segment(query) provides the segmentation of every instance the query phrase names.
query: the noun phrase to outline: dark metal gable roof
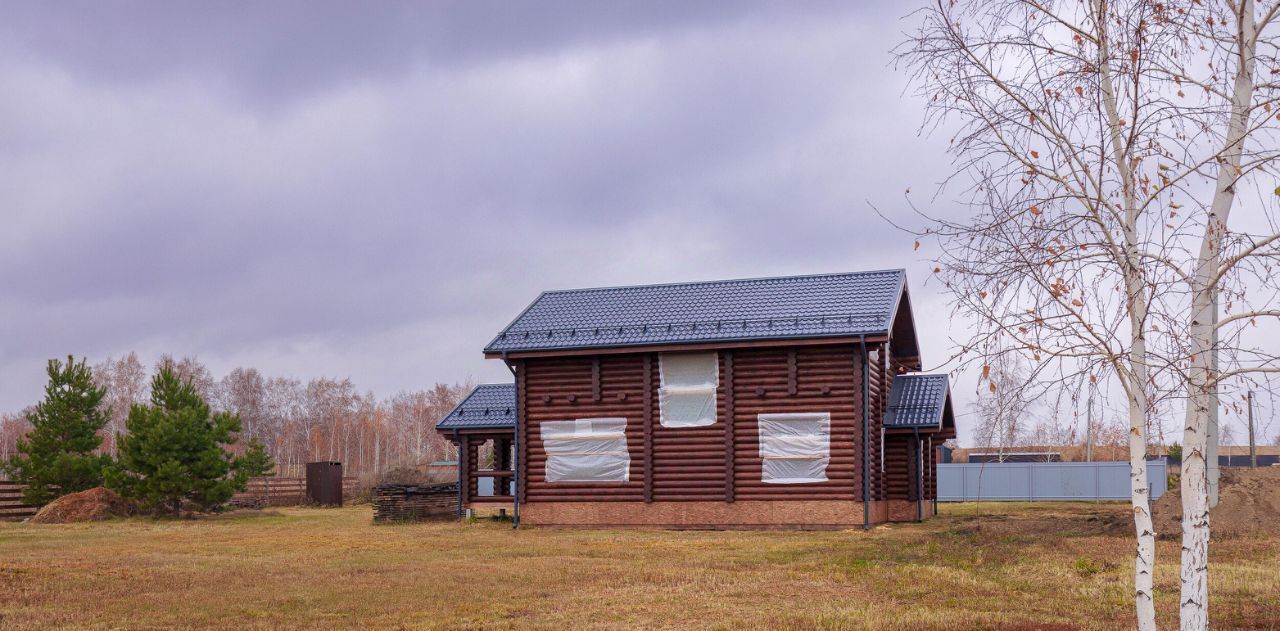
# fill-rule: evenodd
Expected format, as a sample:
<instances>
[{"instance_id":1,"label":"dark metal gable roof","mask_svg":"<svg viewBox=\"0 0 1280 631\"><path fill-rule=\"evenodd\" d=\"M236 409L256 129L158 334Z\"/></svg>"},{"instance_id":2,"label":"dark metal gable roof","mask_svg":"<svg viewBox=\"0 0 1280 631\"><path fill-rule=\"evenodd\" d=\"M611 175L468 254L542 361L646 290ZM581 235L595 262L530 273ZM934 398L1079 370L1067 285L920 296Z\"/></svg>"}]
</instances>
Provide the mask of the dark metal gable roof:
<instances>
[{"instance_id":1,"label":"dark metal gable roof","mask_svg":"<svg viewBox=\"0 0 1280 631\"><path fill-rule=\"evenodd\" d=\"M889 428L920 428L931 427L941 428L944 421L944 415L949 409L949 384L947 375L921 374L901 374L895 376L891 388L890 403L884 419L885 426Z\"/></svg>"},{"instance_id":2,"label":"dark metal gable roof","mask_svg":"<svg viewBox=\"0 0 1280 631\"><path fill-rule=\"evenodd\" d=\"M482 384L477 387L440 421L436 425L436 430L468 429L481 428L515 428L516 391L514 384Z\"/></svg>"},{"instance_id":3,"label":"dark metal gable roof","mask_svg":"<svg viewBox=\"0 0 1280 631\"><path fill-rule=\"evenodd\" d=\"M888 334L905 285L905 270L881 271L554 291L544 292L484 349L486 353L593 348L727 341L833 337Z\"/></svg>"}]
</instances>

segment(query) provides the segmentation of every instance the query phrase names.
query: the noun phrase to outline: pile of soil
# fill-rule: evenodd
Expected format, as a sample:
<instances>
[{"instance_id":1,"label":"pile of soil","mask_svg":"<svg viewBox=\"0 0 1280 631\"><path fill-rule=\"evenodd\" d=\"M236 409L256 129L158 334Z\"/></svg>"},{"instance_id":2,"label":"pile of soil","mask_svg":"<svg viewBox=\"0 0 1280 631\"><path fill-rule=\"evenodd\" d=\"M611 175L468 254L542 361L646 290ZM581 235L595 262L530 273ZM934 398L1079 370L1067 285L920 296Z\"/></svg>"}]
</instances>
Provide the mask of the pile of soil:
<instances>
[{"instance_id":1,"label":"pile of soil","mask_svg":"<svg viewBox=\"0 0 1280 631\"><path fill-rule=\"evenodd\" d=\"M135 511L134 505L116 493L103 487L97 487L92 489L63 496L45 506L30 520L34 523L51 524L85 522L132 515Z\"/></svg>"},{"instance_id":2,"label":"pile of soil","mask_svg":"<svg viewBox=\"0 0 1280 631\"><path fill-rule=\"evenodd\" d=\"M1280 533L1280 466L1253 468L1220 468L1219 504L1211 510L1210 525L1212 536L1233 535L1254 532ZM1161 538L1180 538L1182 531L1182 507L1179 487L1170 489L1151 506L1156 529Z\"/></svg>"}]
</instances>

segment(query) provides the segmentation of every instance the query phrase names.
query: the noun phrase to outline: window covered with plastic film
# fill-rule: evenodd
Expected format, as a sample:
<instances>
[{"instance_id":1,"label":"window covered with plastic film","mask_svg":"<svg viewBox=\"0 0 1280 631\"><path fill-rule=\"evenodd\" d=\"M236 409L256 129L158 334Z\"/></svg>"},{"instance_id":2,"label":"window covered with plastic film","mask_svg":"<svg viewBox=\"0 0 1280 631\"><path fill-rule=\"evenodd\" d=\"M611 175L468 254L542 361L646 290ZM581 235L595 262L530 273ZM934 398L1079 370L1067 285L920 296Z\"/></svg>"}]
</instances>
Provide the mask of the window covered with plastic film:
<instances>
[{"instance_id":1,"label":"window covered with plastic film","mask_svg":"<svg viewBox=\"0 0 1280 631\"><path fill-rule=\"evenodd\" d=\"M762 481L766 483L789 484L822 482L827 481L826 471L830 458L830 412L816 413L783 413L758 415L759 444L762 461Z\"/></svg>"},{"instance_id":2,"label":"window covered with plastic film","mask_svg":"<svg viewBox=\"0 0 1280 631\"><path fill-rule=\"evenodd\" d=\"M629 480L630 459L625 434L626 418L590 418L565 421L549 421L540 423L540 431L543 444L547 456L544 473L546 482L625 482Z\"/></svg>"},{"instance_id":3,"label":"window covered with plastic film","mask_svg":"<svg viewBox=\"0 0 1280 631\"><path fill-rule=\"evenodd\" d=\"M718 356L716 352L703 353L661 354L659 358L660 368L660 424L664 427L680 428L713 425L716 421L716 390L718 386Z\"/></svg>"}]
</instances>

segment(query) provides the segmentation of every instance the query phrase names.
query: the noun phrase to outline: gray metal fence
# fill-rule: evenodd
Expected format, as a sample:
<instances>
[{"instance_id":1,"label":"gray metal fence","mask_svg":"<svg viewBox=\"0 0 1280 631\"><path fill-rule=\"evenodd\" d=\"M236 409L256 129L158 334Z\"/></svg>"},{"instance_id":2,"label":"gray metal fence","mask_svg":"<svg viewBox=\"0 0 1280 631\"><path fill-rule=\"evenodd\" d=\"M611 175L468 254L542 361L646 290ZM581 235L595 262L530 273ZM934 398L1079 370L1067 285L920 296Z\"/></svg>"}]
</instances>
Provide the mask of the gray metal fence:
<instances>
[{"instance_id":1,"label":"gray metal fence","mask_svg":"<svg viewBox=\"0 0 1280 631\"><path fill-rule=\"evenodd\" d=\"M1036 462L1032 463L971 463L938 465L938 501L973 501L982 500L1005 501L1092 500L1126 500L1130 498L1129 462ZM1149 486L1152 500L1159 498L1167 489L1167 468L1165 458L1148 461Z\"/></svg>"}]
</instances>

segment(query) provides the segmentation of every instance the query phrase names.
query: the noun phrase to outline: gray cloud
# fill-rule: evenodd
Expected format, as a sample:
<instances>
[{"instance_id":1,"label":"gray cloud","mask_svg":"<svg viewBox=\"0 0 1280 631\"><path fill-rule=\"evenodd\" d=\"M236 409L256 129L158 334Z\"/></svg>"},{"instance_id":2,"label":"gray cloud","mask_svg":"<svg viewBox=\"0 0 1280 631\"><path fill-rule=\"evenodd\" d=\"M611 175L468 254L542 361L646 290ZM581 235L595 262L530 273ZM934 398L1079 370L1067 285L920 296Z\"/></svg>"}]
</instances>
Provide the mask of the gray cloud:
<instances>
[{"instance_id":1,"label":"gray cloud","mask_svg":"<svg viewBox=\"0 0 1280 631\"><path fill-rule=\"evenodd\" d=\"M0 81L14 97L0 101L0 331L0 409L16 409L38 398L44 359L72 352L96 359L129 351L199 355L218 374L240 364L298 376L349 375L361 386L384 394L441 380L507 378L504 368L480 358L482 345L542 289L549 288L908 266L919 311L941 309L910 241L871 213L867 201L893 212L907 187L927 188L947 171L942 139L918 139L919 105L902 95L904 78L888 67L902 9L790 3L348 3L72 3L7 5L0 14ZM946 354L946 329L933 323L925 333L927 360Z\"/></svg>"}]
</instances>

